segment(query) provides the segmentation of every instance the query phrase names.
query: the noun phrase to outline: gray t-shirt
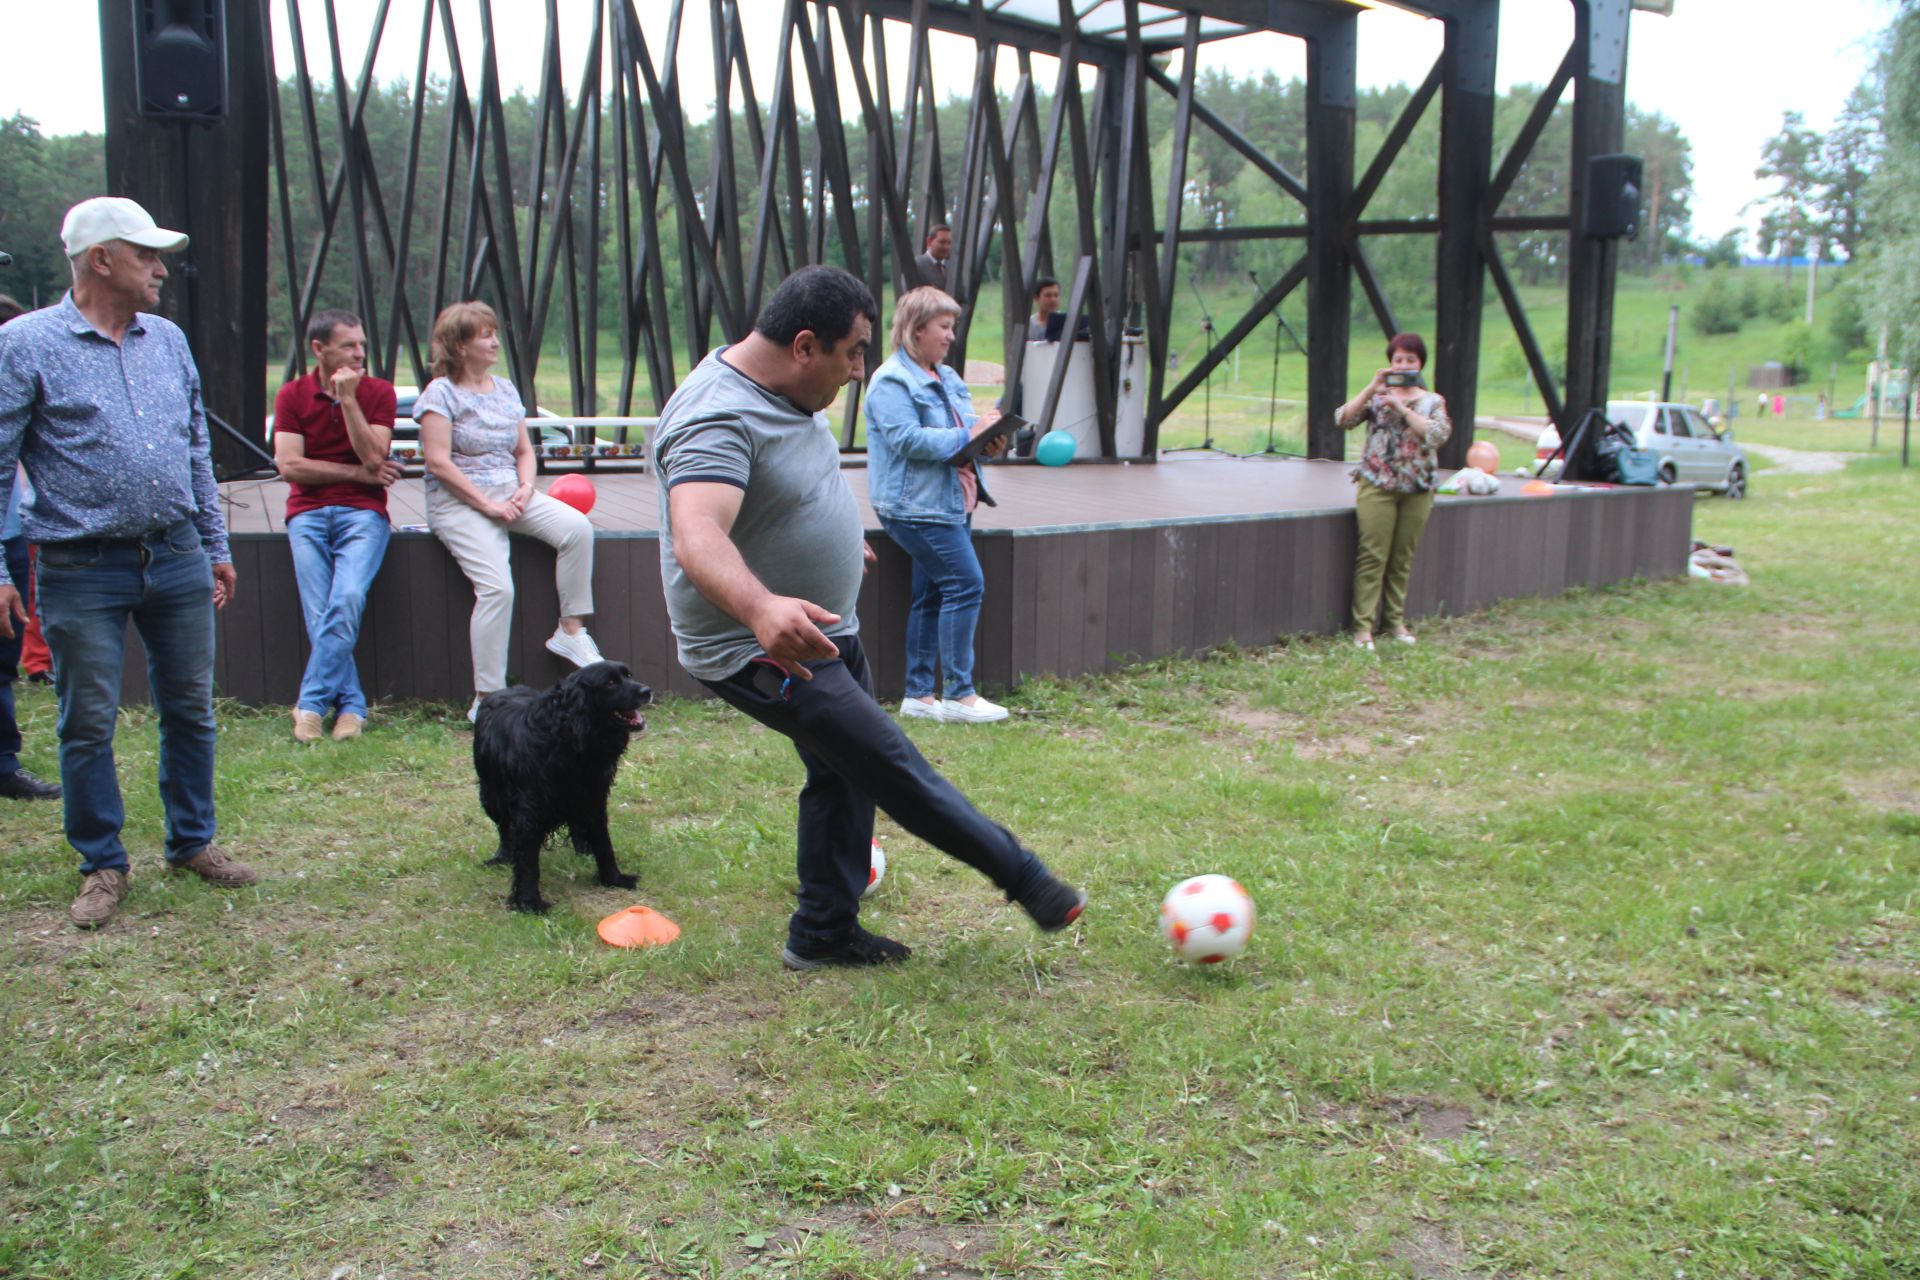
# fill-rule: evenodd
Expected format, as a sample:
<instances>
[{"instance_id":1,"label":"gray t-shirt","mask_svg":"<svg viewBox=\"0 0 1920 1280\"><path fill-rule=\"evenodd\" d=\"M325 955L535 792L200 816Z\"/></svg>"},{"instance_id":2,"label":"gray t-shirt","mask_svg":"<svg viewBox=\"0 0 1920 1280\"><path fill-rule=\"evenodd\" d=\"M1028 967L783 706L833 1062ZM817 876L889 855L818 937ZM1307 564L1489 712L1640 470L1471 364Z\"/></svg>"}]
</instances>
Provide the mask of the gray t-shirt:
<instances>
[{"instance_id":1,"label":"gray t-shirt","mask_svg":"<svg viewBox=\"0 0 1920 1280\"><path fill-rule=\"evenodd\" d=\"M452 461L471 483L482 488L519 483L514 452L527 413L512 382L495 376L492 391L480 392L463 389L445 378L434 378L418 397L413 412L415 420L424 412L436 412L448 418L452 426ZM438 482L429 475L425 486L430 490L438 488Z\"/></svg>"},{"instance_id":2,"label":"gray t-shirt","mask_svg":"<svg viewBox=\"0 0 1920 1280\"><path fill-rule=\"evenodd\" d=\"M809 414L741 374L721 358L725 348L709 354L670 397L653 437L652 458L662 516L661 565L665 597L682 665L699 680L723 680L763 652L750 629L701 595L675 558L669 512L669 490L685 482L719 482L742 488L745 498L729 535L749 569L774 593L806 599L841 616L839 623L821 627L828 637L858 633L856 606L864 569L864 531L859 507L841 472L838 443L824 415Z\"/></svg>"}]
</instances>

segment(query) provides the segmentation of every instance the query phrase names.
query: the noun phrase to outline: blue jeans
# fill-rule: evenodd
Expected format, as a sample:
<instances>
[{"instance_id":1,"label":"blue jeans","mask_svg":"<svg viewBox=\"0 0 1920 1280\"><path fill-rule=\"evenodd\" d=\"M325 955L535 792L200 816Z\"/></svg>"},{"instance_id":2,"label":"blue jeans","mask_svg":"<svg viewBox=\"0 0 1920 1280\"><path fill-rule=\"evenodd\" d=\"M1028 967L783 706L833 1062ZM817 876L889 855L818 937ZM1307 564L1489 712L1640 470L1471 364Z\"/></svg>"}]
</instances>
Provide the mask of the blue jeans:
<instances>
[{"instance_id":1,"label":"blue jeans","mask_svg":"<svg viewBox=\"0 0 1920 1280\"><path fill-rule=\"evenodd\" d=\"M1005 828L985 817L919 753L896 719L878 705L858 635L834 636L838 658L806 663L814 678L790 681L764 660L755 660L724 680L702 682L724 701L792 740L807 773L799 798L797 832L798 905L789 922L789 943L802 947L844 940L855 924L869 872L876 804L911 834L983 873L1013 901L1050 875L1043 863Z\"/></svg>"},{"instance_id":2,"label":"blue jeans","mask_svg":"<svg viewBox=\"0 0 1920 1280\"><path fill-rule=\"evenodd\" d=\"M18 757L22 742L16 717L13 686L18 677L18 663L23 646L24 624L17 618L9 618L14 635L9 639L0 637L0 775L12 774L20 767ZM25 537L15 537L2 543L10 577L25 606L31 609L28 593L30 565Z\"/></svg>"},{"instance_id":3,"label":"blue jeans","mask_svg":"<svg viewBox=\"0 0 1920 1280\"><path fill-rule=\"evenodd\" d=\"M914 698L936 696L935 665L936 656L945 681L945 698L960 699L974 694L974 638L984 593L984 576L970 539L970 524L948 524L881 518L882 528L909 555L913 563L911 604L908 617L905 693Z\"/></svg>"},{"instance_id":4,"label":"blue jeans","mask_svg":"<svg viewBox=\"0 0 1920 1280\"><path fill-rule=\"evenodd\" d=\"M149 679L160 725L158 787L167 819L166 858L175 864L188 860L215 839L214 770L216 729L212 700L215 627L211 568L194 525L183 523L142 540L84 540L40 545L36 587L42 628L53 658L67 839L81 855L83 873L129 867L120 834L125 818L112 748L120 700L125 632L130 619L147 650Z\"/></svg>"},{"instance_id":5,"label":"blue jeans","mask_svg":"<svg viewBox=\"0 0 1920 1280\"><path fill-rule=\"evenodd\" d=\"M369 588L381 565L391 532L386 513L348 506L327 506L303 512L287 523L294 567L311 652L295 704L324 717L336 711L365 717L369 706L358 679L354 650Z\"/></svg>"}]
</instances>

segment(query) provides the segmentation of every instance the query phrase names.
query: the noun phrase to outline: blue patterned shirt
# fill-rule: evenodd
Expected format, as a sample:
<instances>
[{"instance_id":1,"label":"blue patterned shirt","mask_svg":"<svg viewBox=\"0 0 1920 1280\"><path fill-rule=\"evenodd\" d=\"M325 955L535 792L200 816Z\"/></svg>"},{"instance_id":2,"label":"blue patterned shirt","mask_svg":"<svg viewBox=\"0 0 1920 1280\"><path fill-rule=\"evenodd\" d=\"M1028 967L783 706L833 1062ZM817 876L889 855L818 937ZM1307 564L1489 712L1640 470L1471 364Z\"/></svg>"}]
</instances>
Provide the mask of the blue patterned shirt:
<instances>
[{"instance_id":1,"label":"blue patterned shirt","mask_svg":"<svg viewBox=\"0 0 1920 1280\"><path fill-rule=\"evenodd\" d=\"M173 323L155 315L138 312L118 345L95 329L67 295L59 305L22 315L0 329L0 475L11 476L17 457L33 488L33 499L20 510L25 534L34 544L91 538L141 538L191 518L213 563L232 561L212 463L198 373L184 334ZM0 586L10 581L0 562Z\"/></svg>"}]
</instances>

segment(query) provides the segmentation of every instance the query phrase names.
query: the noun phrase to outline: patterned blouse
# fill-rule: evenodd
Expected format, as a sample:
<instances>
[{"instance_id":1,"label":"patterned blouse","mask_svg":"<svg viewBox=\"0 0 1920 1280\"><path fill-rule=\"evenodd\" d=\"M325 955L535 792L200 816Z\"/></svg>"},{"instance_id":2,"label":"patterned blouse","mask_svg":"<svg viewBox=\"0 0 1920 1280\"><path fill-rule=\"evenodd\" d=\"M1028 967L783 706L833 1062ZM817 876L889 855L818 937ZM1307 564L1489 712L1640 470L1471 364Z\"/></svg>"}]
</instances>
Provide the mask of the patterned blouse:
<instances>
[{"instance_id":1,"label":"patterned blouse","mask_svg":"<svg viewBox=\"0 0 1920 1280\"><path fill-rule=\"evenodd\" d=\"M413 412L416 419L424 412L436 412L448 418L451 424L451 460L470 482L483 489L519 483L514 450L524 427L526 410L514 385L506 379L494 376L492 390L480 393L459 387L443 377L432 380L417 399ZM429 490L438 489L438 482L429 475L426 483Z\"/></svg>"},{"instance_id":2,"label":"patterned blouse","mask_svg":"<svg viewBox=\"0 0 1920 1280\"><path fill-rule=\"evenodd\" d=\"M1451 423L1442 398L1429 390L1412 402L1411 408L1428 420L1429 428L1424 443L1416 441L1411 433L1403 429L1399 417L1387 405L1385 395L1376 395L1369 401L1363 418L1368 424L1364 448L1358 465L1349 474L1388 492L1423 493L1435 488L1436 451L1451 436Z\"/></svg>"}]
</instances>

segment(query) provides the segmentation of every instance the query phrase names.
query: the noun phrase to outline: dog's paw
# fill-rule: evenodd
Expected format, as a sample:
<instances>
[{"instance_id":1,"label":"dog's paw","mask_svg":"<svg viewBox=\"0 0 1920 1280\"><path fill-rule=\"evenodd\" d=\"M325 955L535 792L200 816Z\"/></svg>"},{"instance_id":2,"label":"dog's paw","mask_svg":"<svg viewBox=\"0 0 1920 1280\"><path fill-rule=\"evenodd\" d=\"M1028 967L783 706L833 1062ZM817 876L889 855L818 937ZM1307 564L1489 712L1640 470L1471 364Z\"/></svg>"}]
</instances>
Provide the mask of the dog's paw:
<instances>
[{"instance_id":1,"label":"dog's paw","mask_svg":"<svg viewBox=\"0 0 1920 1280\"><path fill-rule=\"evenodd\" d=\"M602 877L600 882L603 886L630 889L637 887L638 881L635 875L623 873L617 873L609 877Z\"/></svg>"},{"instance_id":2,"label":"dog's paw","mask_svg":"<svg viewBox=\"0 0 1920 1280\"><path fill-rule=\"evenodd\" d=\"M512 860L503 845L497 849L491 857L483 861L482 866L512 866Z\"/></svg>"},{"instance_id":3,"label":"dog's paw","mask_svg":"<svg viewBox=\"0 0 1920 1280\"><path fill-rule=\"evenodd\" d=\"M536 898L522 900L510 898L507 904L510 910L533 914L546 914L550 909L552 904L544 899Z\"/></svg>"}]
</instances>

